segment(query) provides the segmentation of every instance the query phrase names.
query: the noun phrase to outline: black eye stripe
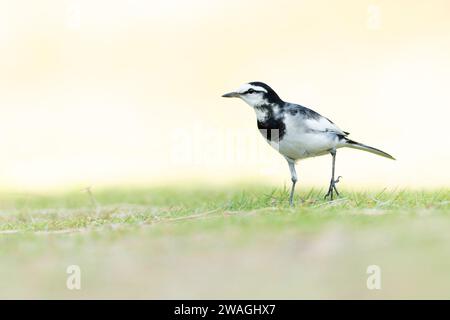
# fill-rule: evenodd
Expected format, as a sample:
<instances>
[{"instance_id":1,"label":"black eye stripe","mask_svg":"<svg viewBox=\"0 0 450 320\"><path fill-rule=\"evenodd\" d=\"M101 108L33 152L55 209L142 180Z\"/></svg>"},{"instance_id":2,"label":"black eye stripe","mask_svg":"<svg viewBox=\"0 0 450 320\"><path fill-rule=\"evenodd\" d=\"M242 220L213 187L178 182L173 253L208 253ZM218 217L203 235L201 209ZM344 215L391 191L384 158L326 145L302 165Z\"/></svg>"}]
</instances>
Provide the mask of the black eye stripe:
<instances>
[{"instance_id":1,"label":"black eye stripe","mask_svg":"<svg viewBox=\"0 0 450 320\"><path fill-rule=\"evenodd\" d=\"M264 91L260 91L252 89L248 89L245 93L244 91L244 94L255 93L261 93Z\"/></svg>"}]
</instances>

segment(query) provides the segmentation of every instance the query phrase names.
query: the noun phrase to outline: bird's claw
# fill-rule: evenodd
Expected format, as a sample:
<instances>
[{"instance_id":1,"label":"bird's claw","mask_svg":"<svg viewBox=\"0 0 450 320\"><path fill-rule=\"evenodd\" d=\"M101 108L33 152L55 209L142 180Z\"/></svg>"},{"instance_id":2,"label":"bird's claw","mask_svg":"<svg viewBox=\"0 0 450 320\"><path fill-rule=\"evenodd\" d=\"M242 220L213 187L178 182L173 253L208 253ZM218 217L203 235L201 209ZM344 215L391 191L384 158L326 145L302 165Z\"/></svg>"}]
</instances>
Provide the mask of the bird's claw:
<instances>
[{"instance_id":1,"label":"bird's claw","mask_svg":"<svg viewBox=\"0 0 450 320\"><path fill-rule=\"evenodd\" d=\"M336 180L331 179L329 188L327 193L324 197L325 200L328 197L330 197L330 200L333 200L333 192L335 192L338 197L340 195L336 187L336 185L340 180L342 177L343 176L338 176Z\"/></svg>"}]
</instances>

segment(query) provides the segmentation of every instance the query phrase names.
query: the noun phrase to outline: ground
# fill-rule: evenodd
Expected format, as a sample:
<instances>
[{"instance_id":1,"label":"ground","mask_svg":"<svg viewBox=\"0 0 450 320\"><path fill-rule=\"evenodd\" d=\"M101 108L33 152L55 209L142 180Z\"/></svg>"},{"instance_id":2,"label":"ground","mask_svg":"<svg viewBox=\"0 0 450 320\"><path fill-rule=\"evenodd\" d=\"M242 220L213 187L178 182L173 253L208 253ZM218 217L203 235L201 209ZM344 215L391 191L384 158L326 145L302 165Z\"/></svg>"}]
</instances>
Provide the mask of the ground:
<instances>
[{"instance_id":1,"label":"ground","mask_svg":"<svg viewBox=\"0 0 450 320\"><path fill-rule=\"evenodd\" d=\"M450 298L450 189L422 191L400 190L357 191L342 190L343 197L331 202L323 200L324 190L304 189L296 195L297 206L293 209L288 206L288 189L239 185L227 187L165 187L144 189L132 188L70 192L58 194L12 194L4 192L0 196L0 298L265 298L269 299L340 298ZM81 290L70 290L66 288L67 268L71 265L79 265L81 272ZM381 290L367 289L367 267L375 264L381 269Z\"/></svg>"}]
</instances>

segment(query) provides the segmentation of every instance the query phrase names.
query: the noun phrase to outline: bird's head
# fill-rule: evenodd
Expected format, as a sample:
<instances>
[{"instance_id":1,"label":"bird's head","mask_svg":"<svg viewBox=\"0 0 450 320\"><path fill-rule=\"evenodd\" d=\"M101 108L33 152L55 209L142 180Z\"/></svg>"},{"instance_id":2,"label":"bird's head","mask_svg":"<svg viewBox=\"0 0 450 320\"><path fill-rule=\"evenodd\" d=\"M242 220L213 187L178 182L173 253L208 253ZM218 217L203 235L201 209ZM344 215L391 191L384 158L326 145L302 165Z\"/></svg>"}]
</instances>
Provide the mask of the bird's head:
<instances>
[{"instance_id":1,"label":"bird's head","mask_svg":"<svg viewBox=\"0 0 450 320\"><path fill-rule=\"evenodd\" d=\"M278 104L282 103L282 101L273 89L266 84L261 82L250 82L244 84L234 91L221 96L226 98L235 97L240 98L248 104L253 107L264 106L262 105Z\"/></svg>"}]
</instances>

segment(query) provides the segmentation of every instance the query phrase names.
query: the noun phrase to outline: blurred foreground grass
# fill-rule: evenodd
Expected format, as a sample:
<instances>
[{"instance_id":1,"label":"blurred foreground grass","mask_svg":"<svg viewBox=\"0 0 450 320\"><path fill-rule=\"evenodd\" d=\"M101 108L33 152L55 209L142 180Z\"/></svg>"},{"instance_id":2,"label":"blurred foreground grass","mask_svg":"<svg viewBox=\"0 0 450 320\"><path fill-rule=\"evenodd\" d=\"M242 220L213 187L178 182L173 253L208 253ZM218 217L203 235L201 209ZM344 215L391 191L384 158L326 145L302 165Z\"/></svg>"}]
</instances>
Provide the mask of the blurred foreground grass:
<instances>
[{"instance_id":1,"label":"blurred foreground grass","mask_svg":"<svg viewBox=\"0 0 450 320\"><path fill-rule=\"evenodd\" d=\"M22 194L0 194L0 298L295 298L450 298L450 189L430 191L386 190L359 192L343 191L343 196L331 202L323 200L323 190L303 189L297 196L297 205L294 209L288 208L288 190L266 187L235 186L222 188L171 188L94 190L90 193L78 191L52 195ZM66 289L66 267L74 264L80 266L82 273L82 290L74 291ZM382 272L382 290L367 290L367 266L379 265Z\"/></svg>"}]
</instances>

